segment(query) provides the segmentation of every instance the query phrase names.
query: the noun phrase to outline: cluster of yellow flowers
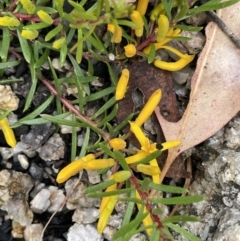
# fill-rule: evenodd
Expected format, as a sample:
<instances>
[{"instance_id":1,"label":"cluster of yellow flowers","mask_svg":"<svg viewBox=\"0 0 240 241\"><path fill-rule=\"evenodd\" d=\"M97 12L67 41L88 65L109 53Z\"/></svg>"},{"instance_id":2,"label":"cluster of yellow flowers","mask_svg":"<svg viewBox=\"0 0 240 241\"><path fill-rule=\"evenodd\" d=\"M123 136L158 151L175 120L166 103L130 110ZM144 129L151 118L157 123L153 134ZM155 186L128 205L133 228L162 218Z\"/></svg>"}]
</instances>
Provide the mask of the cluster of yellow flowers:
<instances>
[{"instance_id":1,"label":"cluster of yellow flowers","mask_svg":"<svg viewBox=\"0 0 240 241\"><path fill-rule=\"evenodd\" d=\"M130 165L140 161L148 156L152 153L158 150L155 143L151 143L149 139L145 135L142 130L141 127L153 113L161 98L162 94L161 90L157 89L151 96L134 122L129 122L131 131L136 137L141 145L141 149L135 154L125 158L126 163ZM97 170L116 165L118 163L113 158L103 159L96 159L94 154L89 154L72 162L60 171L56 179L58 183L62 183L78 172L84 169L87 170ZM100 218L98 224L98 232L102 233L107 224L109 218L113 210L118 197L118 194L110 197L104 197L102 200L100 210ZM152 176L153 182L159 184L160 182L160 176L161 172L156 159L152 159L148 164L139 164L136 166L136 170L146 175ZM123 98L126 91L129 78L129 73L128 69L123 69L116 88L115 99L120 100ZM129 178L132 173L128 171L118 171L109 178L116 180L116 183L108 187L105 191L106 192L112 191L117 189L117 182L121 182ZM126 142L120 138L113 138L108 143L110 148L117 150L123 150L126 146ZM161 151L174 147L180 144L180 141L170 141L162 143L162 147ZM151 225L153 222L150 213L144 220L143 222L145 226ZM139 193L136 190L136 198L140 199ZM146 231L151 234L151 228ZM141 208L140 203L137 208Z\"/></svg>"},{"instance_id":2,"label":"cluster of yellow flowers","mask_svg":"<svg viewBox=\"0 0 240 241\"><path fill-rule=\"evenodd\" d=\"M153 43L155 50L161 49L165 49L177 55L180 59L175 62L167 62L160 59L154 59L153 64L158 68L171 71L177 71L183 68L193 60L195 56L193 55L183 54L177 50L172 47L165 45L171 41L171 37L175 37L180 36L181 29L175 29L170 26L169 20L165 14L165 11L162 3L159 3L152 11L149 19L153 22L157 22L158 27L156 33L156 43ZM130 18L133 23L138 27L134 28L136 37L142 37L144 30L144 25L143 16L145 15L149 0L139 0L136 10L135 10L130 14ZM117 25L117 29L113 24L108 24L108 30L113 34L112 41L116 43L120 43L122 38L122 28ZM135 45L129 42L124 48L126 57L131 58L137 54L137 50ZM149 55L152 44L148 45L143 51L144 54ZM177 1L174 1L173 7L178 5Z\"/></svg>"}]
</instances>

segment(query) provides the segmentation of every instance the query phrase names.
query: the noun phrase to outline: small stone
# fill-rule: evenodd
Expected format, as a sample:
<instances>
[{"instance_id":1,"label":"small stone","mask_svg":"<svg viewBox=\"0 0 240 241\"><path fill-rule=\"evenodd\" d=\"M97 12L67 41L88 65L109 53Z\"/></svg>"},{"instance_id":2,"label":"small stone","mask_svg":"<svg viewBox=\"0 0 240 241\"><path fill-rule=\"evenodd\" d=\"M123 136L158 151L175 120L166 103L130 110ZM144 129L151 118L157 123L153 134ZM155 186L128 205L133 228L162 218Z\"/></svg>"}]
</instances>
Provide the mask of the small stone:
<instances>
[{"instance_id":1,"label":"small stone","mask_svg":"<svg viewBox=\"0 0 240 241\"><path fill-rule=\"evenodd\" d=\"M109 225L117 229L120 229L121 227L122 222L123 218L122 214L118 213L116 214L111 215L109 219L108 224Z\"/></svg>"},{"instance_id":2,"label":"small stone","mask_svg":"<svg viewBox=\"0 0 240 241\"><path fill-rule=\"evenodd\" d=\"M13 154L13 150L14 149L10 148L1 147L0 149L0 153L2 157L3 160L7 160L11 158L12 157L14 153Z\"/></svg>"},{"instance_id":3,"label":"small stone","mask_svg":"<svg viewBox=\"0 0 240 241\"><path fill-rule=\"evenodd\" d=\"M68 134L70 133L71 135L73 127L68 125L60 125L61 129L61 133L64 134ZM72 121L73 119L73 115L71 115L67 116L66 118L63 119L68 120ZM76 130L77 132L80 131L80 127L77 127Z\"/></svg>"},{"instance_id":4,"label":"small stone","mask_svg":"<svg viewBox=\"0 0 240 241\"><path fill-rule=\"evenodd\" d=\"M46 161L59 160L59 159L64 157L65 151L65 144L63 140L60 136L59 134L55 133L42 147L38 149L39 155L42 159Z\"/></svg>"},{"instance_id":5,"label":"small stone","mask_svg":"<svg viewBox=\"0 0 240 241\"><path fill-rule=\"evenodd\" d=\"M21 166L23 169L27 169L29 166L28 158L23 154L19 154L18 157L19 162Z\"/></svg>"},{"instance_id":6,"label":"small stone","mask_svg":"<svg viewBox=\"0 0 240 241\"><path fill-rule=\"evenodd\" d=\"M185 20L187 24L195 26L201 26L206 24L207 23L207 19L208 17L206 13L205 12L201 12L201 13L194 14L194 15L190 17Z\"/></svg>"},{"instance_id":7,"label":"small stone","mask_svg":"<svg viewBox=\"0 0 240 241\"><path fill-rule=\"evenodd\" d=\"M28 226L27 226L24 231L24 237L25 241L41 241L41 235L43 231L43 225L41 224L32 224Z\"/></svg>"},{"instance_id":8,"label":"small stone","mask_svg":"<svg viewBox=\"0 0 240 241\"><path fill-rule=\"evenodd\" d=\"M52 213L56 211L60 212L62 210L64 201L65 201L65 195L63 194L63 190L61 190L54 186L49 186L49 188L48 188L51 193L50 198L50 203L51 203L49 207L48 208L48 212Z\"/></svg>"},{"instance_id":9,"label":"small stone","mask_svg":"<svg viewBox=\"0 0 240 241\"><path fill-rule=\"evenodd\" d=\"M31 191L30 196L32 199L36 196L38 192L41 192L39 191L46 187L45 183L36 183L35 181L35 186L33 190Z\"/></svg>"},{"instance_id":10,"label":"small stone","mask_svg":"<svg viewBox=\"0 0 240 241\"><path fill-rule=\"evenodd\" d=\"M34 179L41 179L43 175L43 168L38 166L35 162L32 162L30 166L29 171L31 175Z\"/></svg>"},{"instance_id":11,"label":"small stone","mask_svg":"<svg viewBox=\"0 0 240 241\"><path fill-rule=\"evenodd\" d=\"M103 231L103 235L106 240L111 240L112 238L112 237L117 230L117 229L108 225L107 225Z\"/></svg>"},{"instance_id":12,"label":"small stone","mask_svg":"<svg viewBox=\"0 0 240 241\"><path fill-rule=\"evenodd\" d=\"M96 206L99 201L99 199L87 197L83 190L85 190L87 186L83 183L77 183L79 182L78 179L74 178L69 180L68 180L65 185L66 192L67 196L70 195L67 200L66 206L69 210L73 210L79 207L83 207L90 208Z\"/></svg>"},{"instance_id":13,"label":"small stone","mask_svg":"<svg viewBox=\"0 0 240 241\"><path fill-rule=\"evenodd\" d=\"M94 226L89 224L85 225L75 223L69 230L67 236L67 240L70 241L102 241L103 239L100 234L99 234Z\"/></svg>"},{"instance_id":14,"label":"small stone","mask_svg":"<svg viewBox=\"0 0 240 241\"><path fill-rule=\"evenodd\" d=\"M194 71L188 66L186 66L186 67L178 71L176 71L172 72L173 79L177 84L182 85L184 84L191 79L192 76Z\"/></svg>"},{"instance_id":15,"label":"small stone","mask_svg":"<svg viewBox=\"0 0 240 241\"><path fill-rule=\"evenodd\" d=\"M146 235L142 234L143 233L140 233L133 235L130 239L129 241L138 241L147 240L147 239Z\"/></svg>"},{"instance_id":16,"label":"small stone","mask_svg":"<svg viewBox=\"0 0 240 241\"><path fill-rule=\"evenodd\" d=\"M80 224L88 224L96 222L99 217L99 209L93 208L77 208L74 212L74 213L72 217L72 221L77 223Z\"/></svg>"},{"instance_id":17,"label":"small stone","mask_svg":"<svg viewBox=\"0 0 240 241\"><path fill-rule=\"evenodd\" d=\"M34 213L41 213L45 212L50 205L50 200L49 200L51 193L48 189L44 188L38 193L30 203L31 204L31 208Z\"/></svg>"},{"instance_id":18,"label":"small stone","mask_svg":"<svg viewBox=\"0 0 240 241\"><path fill-rule=\"evenodd\" d=\"M187 49L189 54L197 54L203 49L206 39L206 37L200 32L194 32L182 31L181 34L184 37L188 37L192 39L188 41L182 41L182 43Z\"/></svg>"},{"instance_id":19,"label":"small stone","mask_svg":"<svg viewBox=\"0 0 240 241\"><path fill-rule=\"evenodd\" d=\"M19 238L23 238L24 232L25 227L21 226L18 222L12 221L12 229L11 233L13 237L19 239Z\"/></svg>"},{"instance_id":20,"label":"small stone","mask_svg":"<svg viewBox=\"0 0 240 241\"><path fill-rule=\"evenodd\" d=\"M115 55L113 53L109 53L108 57L110 61L114 61L115 59Z\"/></svg>"},{"instance_id":21,"label":"small stone","mask_svg":"<svg viewBox=\"0 0 240 241\"><path fill-rule=\"evenodd\" d=\"M10 86L8 85L0 85L0 106L5 109L7 109L13 111L17 109L18 108L19 100L18 98L12 90Z\"/></svg>"},{"instance_id":22,"label":"small stone","mask_svg":"<svg viewBox=\"0 0 240 241\"><path fill-rule=\"evenodd\" d=\"M93 184L100 183L101 179L100 180L100 175L99 175L97 170L87 170L89 183Z\"/></svg>"}]
</instances>

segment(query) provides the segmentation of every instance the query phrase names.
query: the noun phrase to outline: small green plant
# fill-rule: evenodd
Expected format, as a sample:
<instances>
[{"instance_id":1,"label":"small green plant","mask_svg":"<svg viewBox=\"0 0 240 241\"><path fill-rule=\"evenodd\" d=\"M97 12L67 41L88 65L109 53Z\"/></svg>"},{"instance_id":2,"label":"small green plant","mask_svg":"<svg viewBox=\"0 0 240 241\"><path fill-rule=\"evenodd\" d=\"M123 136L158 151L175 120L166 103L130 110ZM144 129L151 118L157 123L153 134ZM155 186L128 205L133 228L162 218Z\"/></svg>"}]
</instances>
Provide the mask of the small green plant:
<instances>
[{"instance_id":1,"label":"small green plant","mask_svg":"<svg viewBox=\"0 0 240 241\"><path fill-rule=\"evenodd\" d=\"M112 169L112 174L108 181L90 187L85 191L89 197L102 198L98 228L99 233L102 233L114 208L115 204L118 200L123 200L128 202L126 211L121 228L113 236L112 240L129 240L133 234L145 231L151 241L164 240L174 240L170 230L180 233L190 240L201 240L173 223L188 221L198 221L198 218L190 216L174 216L161 219L158 210L152 207L161 204L169 205L182 204L189 204L203 200L200 196L184 197L180 195L188 192L185 188L173 187L161 184L160 177L161 170L156 159L164 150L177 146L181 140L170 140L157 149L157 143L152 143L144 134L141 127L151 115L161 99L161 90L156 90L136 118L133 113L117 126L111 124L118 110L117 102L123 98L128 84L130 74L127 68L127 59L137 57L146 59L148 63L165 70L174 71L180 70L194 59L194 55L183 54L174 48L167 45L171 40L187 41L189 39L180 36L181 30L194 31L200 31L201 27L188 26L183 24L183 20L200 12L222 8L238 2L238 0L212 0L194 8L196 1L177 0L168 0L156 1L149 15L145 13L150 1L138 0L137 5L125 4L125 0L118 1L100 0L87 7L87 1L41 0L32 1L28 0L12 1L2 0L0 4L0 27L1 31L0 46L0 70L1 84L11 83L22 79L4 80L4 68L17 66L23 61L27 62L32 81L30 90L25 103L24 111L29 110L39 81L46 85L52 94L49 98L36 109L19 120L10 127L6 118L9 112L5 110L0 119L0 124L8 144L14 148L16 144L13 129L24 124L29 125L35 125L51 122L57 125L67 125L72 127L71 160L75 160L60 171L57 177L57 182L62 183L83 169L89 170L96 169L104 175L108 169ZM107 63L112 85L95 93L91 93L89 84L98 78L93 73L92 58ZM64 65L66 61L70 62L74 69L73 75L69 77L59 78L52 65L51 58L51 50L59 53L60 65ZM90 119L84 115L84 108L87 103L104 98L105 103ZM62 97L61 86L64 82L77 87L77 98L71 101ZM172 62L167 62L157 58L155 51L159 49L165 49L177 55L179 60ZM85 128L85 138L81 151L77 153L77 127ZM127 140L131 133L135 135L141 146L141 150L135 151L128 147ZM44 114L44 111L55 99L58 113L53 116ZM53 78L51 83L44 75L40 66L48 62ZM90 131L98 133L99 139L94 145L89 147ZM163 197L159 198L153 197L156 191L164 193L174 193L177 197L167 198ZM123 67L122 74L118 79L111 66L118 64ZM84 57L88 62L88 69L85 74L79 65ZM101 26L105 27L105 42L97 33L97 29ZM121 131L125 125L130 125L131 132L123 136ZM11 42L14 38L19 40L19 47L11 47ZM146 177L141 180L137 178L136 171L146 176L151 176L152 180ZM18 60L9 62L9 53L15 55ZM65 11L66 2L71 7L70 13ZM134 213L134 204L138 205L138 211ZM123 199L118 196L123 193L127 196ZM72 121L65 118L73 115ZM64 112L63 106L70 110ZM96 120L101 116L101 121Z\"/></svg>"}]
</instances>

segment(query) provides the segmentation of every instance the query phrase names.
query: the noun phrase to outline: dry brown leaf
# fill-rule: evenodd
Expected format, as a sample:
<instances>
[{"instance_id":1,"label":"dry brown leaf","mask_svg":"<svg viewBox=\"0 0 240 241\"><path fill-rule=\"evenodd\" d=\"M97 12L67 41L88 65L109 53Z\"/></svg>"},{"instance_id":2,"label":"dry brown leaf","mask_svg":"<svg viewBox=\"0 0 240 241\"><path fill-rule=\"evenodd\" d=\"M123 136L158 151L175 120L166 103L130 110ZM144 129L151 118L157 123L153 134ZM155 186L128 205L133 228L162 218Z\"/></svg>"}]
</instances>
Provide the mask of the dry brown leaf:
<instances>
[{"instance_id":1,"label":"dry brown leaf","mask_svg":"<svg viewBox=\"0 0 240 241\"><path fill-rule=\"evenodd\" d=\"M133 112L136 113L149 98L154 91L159 88L162 89L163 96L159 105L161 112L165 114L165 118L169 121L177 121L180 119L180 115L177 102L175 95L173 91L172 80L172 76L171 72L161 70L148 63L145 61L137 61L129 67L130 75L130 79L128 89L125 98L119 102L119 109L117 115L118 122L121 123L127 116ZM168 177L189 177L188 172L185 170L184 163L180 157L169 170L167 174ZM155 115L151 117L154 124L155 131L158 133L158 143L164 142L165 140ZM167 156L165 151L158 159L161 168L164 166ZM139 144L133 135L129 138L132 144L138 147ZM141 98L139 108L135 107L138 105L135 94L137 89L140 100ZM129 130L129 127L127 127L123 130L126 134Z\"/></svg>"},{"instance_id":2,"label":"dry brown leaf","mask_svg":"<svg viewBox=\"0 0 240 241\"><path fill-rule=\"evenodd\" d=\"M206 28L207 41L205 46L198 61L196 70L191 81L191 89L190 100L186 110L181 120L176 123L169 122L163 118L158 109L155 111L165 136L166 140L181 140L181 145L173 149L169 150L167 161L162 171L161 179L163 179L167 171L172 163L180 153L202 142L214 134L226 124L240 109L240 51L218 27L215 23L211 22ZM232 30L240 38L240 2L232 6L219 11L218 15Z\"/></svg>"}]
</instances>

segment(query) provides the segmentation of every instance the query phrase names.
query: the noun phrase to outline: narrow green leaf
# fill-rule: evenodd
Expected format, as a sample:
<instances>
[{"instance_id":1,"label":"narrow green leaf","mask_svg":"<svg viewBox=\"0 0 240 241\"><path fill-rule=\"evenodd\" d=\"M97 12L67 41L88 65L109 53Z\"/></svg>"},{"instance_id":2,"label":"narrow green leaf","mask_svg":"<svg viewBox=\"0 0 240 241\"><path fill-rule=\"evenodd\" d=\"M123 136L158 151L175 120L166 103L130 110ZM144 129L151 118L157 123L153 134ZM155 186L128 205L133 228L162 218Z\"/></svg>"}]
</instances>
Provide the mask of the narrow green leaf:
<instances>
[{"instance_id":1,"label":"narrow green leaf","mask_svg":"<svg viewBox=\"0 0 240 241\"><path fill-rule=\"evenodd\" d=\"M113 85L116 86L117 85L118 79L115 73L112 68L108 62L105 62L107 65L110 77L111 80Z\"/></svg>"},{"instance_id":2,"label":"narrow green leaf","mask_svg":"<svg viewBox=\"0 0 240 241\"><path fill-rule=\"evenodd\" d=\"M188 189L183 188L179 187L171 186L170 185L158 184L151 182L149 184L149 188L160 191L169 193L173 193L180 194L187 193L188 191Z\"/></svg>"},{"instance_id":3,"label":"narrow green leaf","mask_svg":"<svg viewBox=\"0 0 240 241\"><path fill-rule=\"evenodd\" d=\"M79 156L84 156L86 155L86 151L89 144L90 136L90 128L88 127L87 126L86 131L84 137L84 142L83 142Z\"/></svg>"},{"instance_id":4,"label":"narrow green leaf","mask_svg":"<svg viewBox=\"0 0 240 241\"><path fill-rule=\"evenodd\" d=\"M26 61L30 64L31 58L31 49L29 43L28 45L28 41L21 36L21 33L19 28L17 28L17 31L18 37L21 47L23 55Z\"/></svg>"},{"instance_id":5,"label":"narrow green leaf","mask_svg":"<svg viewBox=\"0 0 240 241\"><path fill-rule=\"evenodd\" d=\"M18 82L22 82L25 80L21 79L2 79L1 81L0 79L0 84L9 84Z\"/></svg>"},{"instance_id":6,"label":"narrow green leaf","mask_svg":"<svg viewBox=\"0 0 240 241\"><path fill-rule=\"evenodd\" d=\"M28 125L39 125L49 123L51 122L42 118L34 118L36 119L21 121L21 124Z\"/></svg>"},{"instance_id":7,"label":"narrow green leaf","mask_svg":"<svg viewBox=\"0 0 240 241\"><path fill-rule=\"evenodd\" d=\"M99 191L105 189L110 186L116 183L116 181L112 180L108 180L99 184L97 184L93 186L86 188L84 191L85 194L89 194L90 193Z\"/></svg>"},{"instance_id":8,"label":"narrow green leaf","mask_svg":"<svg viewBox=\"0 0 240 241\"><path fill-rule=\"evenodd\" d=\"M49 121L50 122L56 123L60 125L65 125L75 127L82 127L83 125L77 121L70 120L64 119L60 116L62 115L54 116L45 114L41 114L41 117L44 119Z\"/></svg>"},{"instance_id":9,"label":"narrow green leaf","mask_svg":"<svg viewBox=\"0 0 240 241\"><path fill-rule=\"evenodd\" d=\"M177 22L179 21L187 15L189 9L188 4L188 2L184 1L182 1L181 8L180 10L174 18L174 21Z\"/></svg>"},{"instance_id":10,"label":"narrow green leaf","mask_svg":"<svg viewBox=\"0 0 240 241\"><path fill-rule=\"evenodd\" d=\"M22 61L18 60L16 61L12 61L4 63L0 63L0 69L4 69L16 66Z\"/></svg>"},{"instance_id":11,"label":"narrow green leaf","mask_svg":"<svg viewBox=\"0 0 240 241\"><path fill-rule=\"evenodd\" d=\"M176 215L174 216L168 217L162 220L162 223L169 223L184 222L195 222L200 221L200 218L195 216L183 215Z\"/></svg>"},{"instance_id":12,"label":"narrow green leaf","mask_svg":"<svg viewBox=\"0 0 240 241\"><path fill-rule=\"evenodd\" d=\"M144 191L148 190L149 189L149 185L151 182L152 181L148 178L144 178L144 179L141 184L141 190Z\"/></svg>"},{"instance_id":13,"label":"narrow green leaf","mask_svg":"<svg viewBox=\"0 0 240 241\"><path fill-rule=\"evenodd\" d=\"M155 58L156 54L155 45L153 44L151 44L150 51L148 55L148 62L149 64L153 62Z\"/></svg>"},{"instance_id":14,"label":"narrow green leaf","mask_svg":"<svg viewBox=\"0 0 240 241\"><path fill-rule=\"evenodd\" d=\"M50 26L51 25L42 22L41 23L37 23L26 25L22 28L24 29L29 30L39 30Z\"/></svg>"},{"instance_id":15,"label":"narrow green leaf","mask_svg":"<svg viewBox=\"0 0 240 241\"><path fill-rule=\"evenodd\" d=\"M50 31L49 31L45 37L45 41L49 41L50 40L55 36L61 31L63 27L62 24L59 24L59 25Z\"/></svg>"},{"instance_id":16,"label":"narrow green leaf","mask_svg":"<svg viewBox=\"0 0 240 241\"><path fill-rule=\"evenodd\" d=\"M148 241L159 241L160 239L160 230L155 228L156 229L153 229L151 233L150 240Z\"/></svg>"},{"instance_id":17,"label":"narrow green leaf","mask_svg":"<svg viewBox=\"0 0 240 241\"><path fill-rule=\"evenodd\" d=\"M68 54L68 56L74 68L74 71L76 71L76 74L80 77L84 76L83 72L78 64L71 54Z\"/></svg>"},{"instance_id":18,"label":"narrow green leaf","mask_svg":"<svg viewBox=\"0 0 240 241\"><path fill-rule=\"evenodd\" d=\"M75 126L73 127L72 128L72 136L71 140L72 138L71 143L71 160L74 160L76 156L77 148L77 131ZM72 121L75 122L76 122L76 116L74 115L72 115Z\"/></svg>"},{"instance_id":19,"label":"narrow green leaf","mask_svg":"<svg viewBox=\"0 0 240 241\"><path fill-rule=\"evenodd\" d=\"M134 220L127 224L128 225L123 226L117 231L113 234L112 239L112 240L116 240L125 236L129 231L130 230L132 231L137 229L139 225L144 219L145 218L147 217L148 213L148 212L143 213L143 209L144 208L140 209L137 215Z\"/></svg>"},{"instance_id":20,"label":"narrow green leaf","mask_svg":"<svg viewBox=\"0 0 240 241\"><path fill-rule=\"evenodd\" d=\"M83 42L82 42L77 46L76 55L76 59L77 63L81 63L82 59L83 46ZM81 39L82 37L82 29L78 29L77 32L78 30L78 39Z\"/></svg>"},{"instance_id":21,"label":"narrow green leaf","mask_svg":"<svg viewBox=\"0 0 240 241\"><path fill-rule=\"evenodd\" d=\"M103 120L98 123L98 127L100 127L112 120L112 119L116 117L118 110L118 104L116 104L113 108L109 115L106 116Z\"/></svg>"},{"instance_id":22,"label":"narrow green leaf","mask_svg":"<svg viewBox=\"0 0 240 241\"><path fill-rule=\"evenodd\" d=\"M168 205L181 204L191 204L195 202L199 202L204 200L204 197L202 196L188 196L184 197L180 197L164 198L155 198L151 199L151 202L155 203L159 203Z\"/></svg>"},{"instance_id":23,"label":"narrow green leaf","mask_svg":"<svg viewBox=\"0 0 240 241\"><path fill-rule=\"evenodd\" d=\"M150 162L151 160L156 159L160 154L161 156L161 150L158 150L154 152L149 155L143 159L133 163L135 165L142 164L146 164Z\"/></svg>"},{"instance_id":24,"label":"narrow green leaf","mask_svg":"<svg viewBox=\"0 0 240 241\"><path fill-rule=\"evenodd\" d=\"M93 198L99 198L111 196L127 193L128 193L134 190L134 188L126 188L124 189L120 189L112 191L102 192L100 192L88 193L87 196Z\"/></svg>"},{"instance_id":25,"label":"narrow green leaf","mask_svg":"<svg viewBox=\"0 0 240 241\"><path fill-rule=\"evenodd\" d=\"M99 143L99 145L102 151L104 151L104 153L108 155L110 157L115 158L115 155L114 154L106 144L107 143Z\"/></svg>"},{"instance_id":26,"label":"narrow green leaf","mask_svg":"<svg viewBox=\"0 0 240 241\"><path fill-rule=\"evenodd\" d=\"M134 202L136 204L146 205L145 204L145 202L144 201L137 198L119 198L119 201Z\"/></svg>"},{"instance_id":27,"label":"narrow green leaf","mask_svg":"<svg viewBox=\"0 0 240 241\"><path fill-rule=\"evenodd\" d=\"M177 225L175 225L171 223L166 223L165 225L167 226L176 232L179 233L188 239L188 240L193 241L202 241L201 239L197 237L190 233L186 230Z\"/></svg>"},{"instance_id":28,"label":"narrow green leaf","mask_svg":"<svg viewBox=\"0 0 240 241\"><path fill-rule=\"evenodd\" d=\"M67 53L68 51L67 45L68 44L64 43L61 48L60 51L60 65L63 66L65 64L66 60Z\"/></svg>"},{"instance_id":29,"label":"narrow green leaf","mask_svg":"<svg viewBox=\"0 0 240 241\"><path fill-rule=\"evenodd\" d=\"M123 25L131 28L132 29L136 29L139 27L134 23L132 21L119 19L117 22L118 22L118 25Z\"/></svg>"},{"instance_id":30,"label":"narrow green leaf","mask_svg":"<svg viewBox=\"0 0 240 241\"><path fill-rule=\"evenodd\" d=\"M118 133L121 129L122 131L122 128L128 124L131 119L132 121L133 116L134 118L134 113L132 113L126 117L114 130L115 133Z\"/></svg>"},{"instance_id":31,"label":"narrow green leaf","mask_svg":"<svg viewBox=\"0 0 240 241\"><path fill-rule=\"evenodd\" d=\"M185 25L181 24L177 24L173 27L176 28L178 28L183 30L191 32L192 30L193 32L196 31L197 32L202 30L203 28L204 27L200 27Z\"/></svg>"},{"instance_id":32,"label":"narrow green leaf","mask_svg":"<svg viewBox=\"0 0 240 241\"><path fill-rule=\"evenodd\" d=\"M135 203L130 201L127 202L127 207L125 212L123 220L121 225L123 226L128 224L130 221L133 214ZM129 198L135 198L136 192L135 190L131 192L129 196Z\"/></svg>"},{"instance_id":33,"label":"narrow green leaf","mask_svg":"<svg viewBox=\"0 0 240 241\"><path fill-rule=\"evenodd\" d=\"M10 44L11 37L10 32L8 27L2 27L2 38L0 52L0 57L2 58L2 62L5 62L7 60L8 52Z\"/></svg>"},{"instance_id":34,"label":"narrow green leaf","mask_svg":"<svg viewBox=\"0 0 240 241\"><path fill-rule=\"evenodd\" d=\"M31 59L30 64L30 69L32 84L29 91L25 104L24 109L23 111L29 110L28 109L31 105L33 101L33 97L35 93L37 85L36 69L34 67L34 59L33 57L29 58Z\"/></svg>"},{"instance_id":35,"label":"narrow green leaf","mask_svg":"<svg viewBox=\"0 0 240 241\"><path fill-rule=\"evenodd\" d=\"M102 106L101 107L101 108L90 118L94 120L95 119L102 114L112 106L116 103L116 100L114 95L111 99L110 99Z\"/></svg>"},{"instance_id":36,"label":"narrow green leaf","mask_svg":"<svg viewBox=\"0 0 240 241\"><path fill-rule=\"evenodd\" d=\"M13 127L11 128L15 128L21 126L22 121L26 121L31 120L33 119L45 110L53 100L54 98L55 97L51 95L46 101L35 110L28 115L19 120L11 126Z\"/></svg>"},{"instance_id":37,"label":"narrow green leaf","mask_svg":"<svg viewBox=\"0 0 240 241\"><path fill-rule=\"evenodd\" d=\"M120 151L116 150L113 151L113 152L120 165L121 165L124 170L127 170L131 171L131 170L128 165L124 157Z\"/></svg>"},{"instance_id":38,"label":"narrow green leaf","mask_svg":"<svg viewBox=\"0 0 240 241\"><path fill-rule=\"evenodd\" d=\"M50 51L51 50L46 48L42 56L35 62L34 67L35 68L39 68L47 61Z\"/></svg>"}]
</instances>

